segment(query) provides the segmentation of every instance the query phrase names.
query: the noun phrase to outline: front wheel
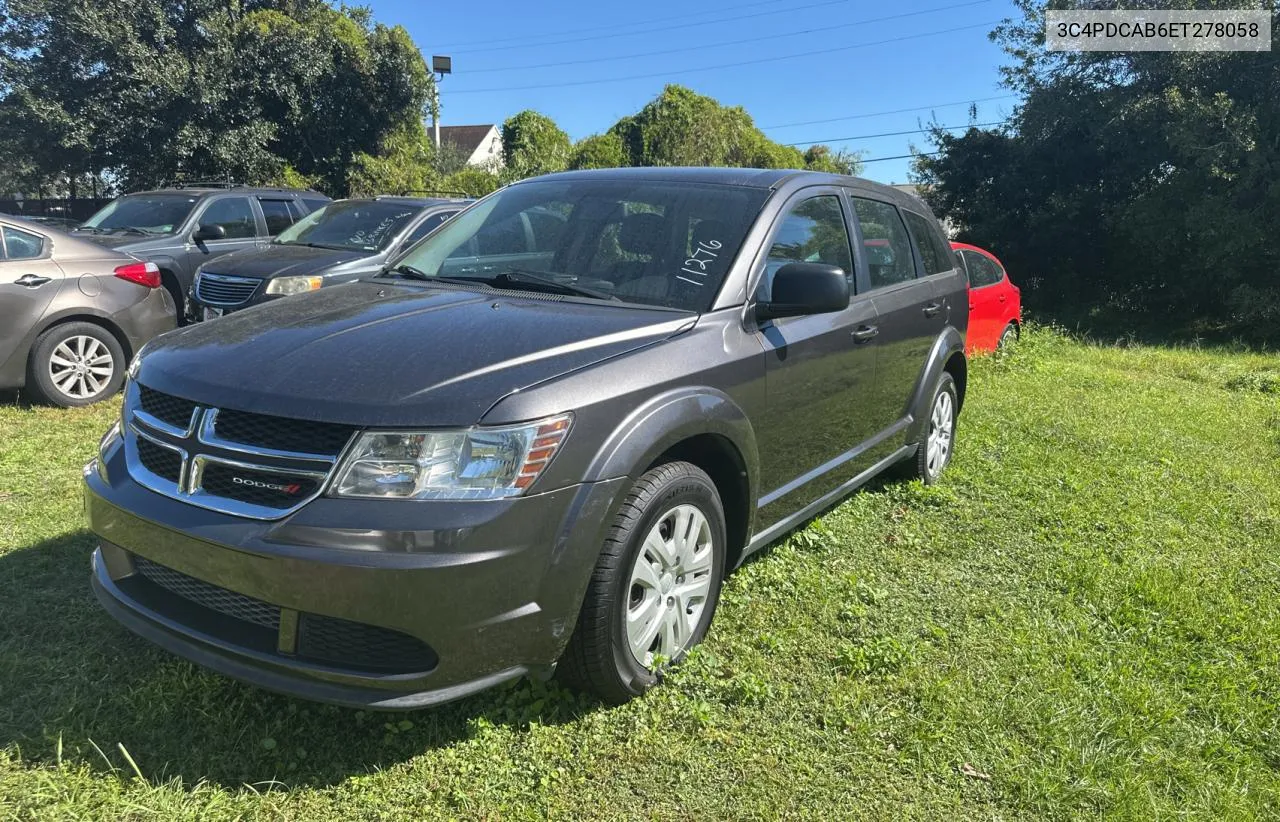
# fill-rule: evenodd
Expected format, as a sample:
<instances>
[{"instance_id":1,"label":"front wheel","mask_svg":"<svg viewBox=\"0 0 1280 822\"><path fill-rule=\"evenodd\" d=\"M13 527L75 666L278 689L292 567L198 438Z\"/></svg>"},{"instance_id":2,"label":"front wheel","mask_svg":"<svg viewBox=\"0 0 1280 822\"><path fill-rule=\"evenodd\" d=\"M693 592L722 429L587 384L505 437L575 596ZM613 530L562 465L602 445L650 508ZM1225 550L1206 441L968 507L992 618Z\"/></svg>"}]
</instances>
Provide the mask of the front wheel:
<instances>
[{"instance_id":1,"label":"front wheel","mask_svg":"<svg viewBox=\"0 0 1280 822\"><path fill-rule=\"evenodd\" d=\"M703 471L690 463L674 462L650 470L636 482L613 523L593 573L575 631L558 669L569 685L594 692L610 703L621 704L655 686L664 667L677 662L705 636L718 602L726 554L725 518L722 503L714 483Z\"/></svg>"}]
</instances>

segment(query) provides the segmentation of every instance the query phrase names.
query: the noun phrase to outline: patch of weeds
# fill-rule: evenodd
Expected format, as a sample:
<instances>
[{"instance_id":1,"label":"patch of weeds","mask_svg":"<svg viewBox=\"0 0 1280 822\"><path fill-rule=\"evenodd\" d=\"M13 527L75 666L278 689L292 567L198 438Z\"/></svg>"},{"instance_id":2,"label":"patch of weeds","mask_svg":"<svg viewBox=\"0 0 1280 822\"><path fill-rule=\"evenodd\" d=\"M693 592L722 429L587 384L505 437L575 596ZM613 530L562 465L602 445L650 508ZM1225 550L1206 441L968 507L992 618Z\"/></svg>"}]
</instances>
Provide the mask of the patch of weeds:
<instances>
[{"instance_id":1,"label":"patch of weeds","mask_svg":"<svg viewBox=\"0 0 1280 822\"><path fill-rule=\"evenodd\" d=\"M1227 390L1243 392L1253 392L1267 394L1280 394L1280 371L1268 370L1251 370L1235 376L1226 381L1224 386Z\"/></svg>"},{"instance_id":2,"label":"patch of weeds","mask_svg":"<svg viewBox=\"0 0 1280 822\"><path fill-rule=\"evenodd\" d=\"M888 676L898 673L912 660L913 652L910 646L893 637L884 636L872 638L863 643L849 642L842 644L837 653L834 663L835 671L846 676L871 678Z\"/></svg>"}]
</instances>

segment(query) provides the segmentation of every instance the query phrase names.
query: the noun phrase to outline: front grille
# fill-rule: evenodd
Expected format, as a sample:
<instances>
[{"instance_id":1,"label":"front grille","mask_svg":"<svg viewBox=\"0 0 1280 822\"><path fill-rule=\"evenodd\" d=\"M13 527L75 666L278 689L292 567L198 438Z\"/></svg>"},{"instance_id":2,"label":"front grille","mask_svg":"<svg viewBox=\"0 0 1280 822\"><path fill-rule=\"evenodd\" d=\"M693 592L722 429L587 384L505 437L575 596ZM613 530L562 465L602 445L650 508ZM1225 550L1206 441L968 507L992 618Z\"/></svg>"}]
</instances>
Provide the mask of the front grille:
<instances>
[{"instance_id":1,"label":"front grille","mask_svg":"<svg viewBox=\"0 0 1280 822\"><path fill-rule=\"evenodd\" d=\"M215 433L219 438L236 443L270 449L336 457L346 445L355 429L351 426L288 419L280 417L223 409L218 412L214 425Z\"/></svg>"},{"instance_id":2,"label":"front grille","mask_svg":"<svg viewBox=\"0 0 1280 822\"><path fill-rule=\"evenodd\" d=\"M249 504L284 510L292 507L314 494L321 483L321 478L254 470L210 462L205 464L201 473L200 490L208 494Z\"/></svg>"},{"instance_id":3,"label":"front grille","mask_svg":"<svg viewBox=\"0 0 1280 822\"><path fill-rule=\"evenodd\" d=\"M270 604L194 578L136 555L134 559L135 567L140 574L156 585L180 597L228 616L278 631L280 620L280 609Z\"/></svg>"},{"instance_id":4,"label":"front grille","mask_svg":"<svg viewBox=\"0 0 1280 822\"><path fill-rule=\"evenodd\" d=\"M153 474L176 484L180 481L182 466L182 458L180 454L168 448L159 445L143 437L137 437L138 457L143 466Z\"/></svg>"},{"instance_id":5,"label":"front grille","mask_svg":"<svg viewBox=\"0 0 1280 822\"><path fill-rule=\"evenodd\" d=\"M260 279L211 274L201 272L196 280L195 289L196 298L202 302L220 306L237 306L250 299L262 283Z\"/></svg>"},{"instance_id":6,"label":"front grille","mask_svg":"<svg viewBox=\"0 0 1280 822\"><path fill-rule=\"evenodd\" d=\"M330 663L343 667L364 670L394 672L417 672L431 670L438 662L438 656L428 645L409 635L389 629L331 617L302 613L299 618L298 656Z\"/></svg>"},{"instance_id":7,"label":"front grille","mask_svg":"<svg viewBox=\"0 0 1280 822\"><path fill-rule=\"evenodd\" d=\"M154 417L174 427L185 431L189 426L197 403L151 389L145 386L139 385L139 404L142 410Z\"/></svg>"}]
</instances>

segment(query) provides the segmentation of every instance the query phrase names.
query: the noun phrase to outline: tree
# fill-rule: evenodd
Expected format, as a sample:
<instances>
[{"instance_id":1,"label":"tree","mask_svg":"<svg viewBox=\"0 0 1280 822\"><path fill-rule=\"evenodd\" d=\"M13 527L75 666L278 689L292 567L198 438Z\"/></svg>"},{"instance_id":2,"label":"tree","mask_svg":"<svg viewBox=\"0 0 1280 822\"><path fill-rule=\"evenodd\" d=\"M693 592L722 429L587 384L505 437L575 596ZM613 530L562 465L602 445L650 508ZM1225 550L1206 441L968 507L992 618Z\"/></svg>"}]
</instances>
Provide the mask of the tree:
<instances>
[{"instance_id":1,"label":"tree","mask_svg":"<svg viewBox=\"0 0 1280 822\"><path fill-rule=\"evenodd\" d=\"M502 128L504 174L512 179L518 179L568 169L572 143L569 136L548 117L532 110L525 110L506 120Z\"/></svg>"},{"instance_id":2,"label":"tree","mask_svg":"<svg viewBox=\"0 0 1280 822\"><path fill-rule=\"evenodd\" d=\"M405 30L373 23L366 9L333 8L321 0L186 0L180 4L163 0L11 0L0 13L0 145L15 145L41 181L104 171L128 187L159 184L181 176L260 181L279 177L287 168L322 181L334 194L344 191L348 167L358 153L376 155L390 134L421 118L432 79Z\"/></svg>"},{"instance_id":3,"label":"tree","mask_svg":"<svg viewBox=\"0 0 1280 822\"><path fill-rule=\"evenodd\" d=\"M859 154L841 150L837 151L825 145L819 144L808 147L803 156L805 169L845 175L854 176L860 173L862 167Z\"/></svg>"},{"instance_id":4,"label":"tree","mask_svg":"<svg viewBox=\"0 0 1280 822\"><path fill-rule=\"evenodd\" d=\"M585 138L574 146L569 166L573 169L590 169L624 167L628 164L628 158L622 139L615 133L605 133Z\"/></svg>"},{"instance_id":5,"label":"tree","mask_svg":"<svg viewBox=\"0 0 1280 822\"><path fill-rule=\"evenodd\" d=\"M458 192L473 197L480 197L498 189L501 184L498 175L494 172L486 169L471 167L467 167L445 178L440 185L440 189L444 191Z\"/></svg>"},{"instance_id":6,"label":"tree","mask_svg":"<svg viewBox=\"0 0 1280 822\"><path fill-rule=\"evenodd\" d=\"M989 131L972 129L961 135L933 132L940 155L918 159L915 173L933 207L959 225L962 237L994 249L1018 276L1034 285L1024 293L1032 306L1056 310L1109 309L1132 320L1149 315L1164 325L1197 323L1249 331L1280 325L1280 248L1273 239L1280 220L1280 188L1274 183L1280 163L1280 55L1231 52L1171 53L1048 52L1044 45L1044 0L1019 0L1023 18L1001 26L992 35L1014 59L1005 70L1005 83L1024 96L1007 127ZM1052 8L1093 7L1095 3L1054 1ZM1150 8L1184 8L1187 2L1148 2ZM1240 6L1238 2L1196 3L1198 8Z\"/></svg>"}]
</instances>

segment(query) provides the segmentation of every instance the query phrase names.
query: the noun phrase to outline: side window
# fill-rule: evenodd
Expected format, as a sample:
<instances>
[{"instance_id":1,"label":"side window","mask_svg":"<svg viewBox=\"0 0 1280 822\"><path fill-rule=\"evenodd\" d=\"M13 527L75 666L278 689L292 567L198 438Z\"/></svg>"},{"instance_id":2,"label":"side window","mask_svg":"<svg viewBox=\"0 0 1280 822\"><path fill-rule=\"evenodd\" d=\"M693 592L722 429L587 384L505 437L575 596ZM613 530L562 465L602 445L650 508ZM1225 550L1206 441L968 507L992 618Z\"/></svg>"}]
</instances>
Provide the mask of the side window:
<instances>
[{"instance_id":1,"label":"side window","mask_svg":"<svg viewBox=\"0 0 1280 822\"><path fill-rule=\"evenodd\" d=\"M768 300L772 279L778 269L791 262L817 262L836 266L844 270L852 285L854 272L850 241L839 198L834 195L822 195L805 200L794 207L783 219L775 234L773 242L768 252L765 275L761 284L759 299Z\"/></svg>"},{"instance_id":2,"label":"side window","mask_svg":"<svg viewBox=\"0 0 1280 822\"><path fill-rule=\"evenodd\" d=\"M268 235L274 237L295 223L300 217L297 207L291 200L278 200L260 199L260 203L266 222Z\"/></svg>"},{"instance_id":3,"label":"side window","mask_svg":"<svg viewBox=\"0 0 1280 822\"><path fill-rule=\"evenodd\" d=\"M308 213L313 212L328 205L330 201L319 199L307 198L303 198L302 202L305 206Z\"/></svg>"},{"instance_id":4,"label":"side window","mask_svg":"<svg viewBox=\"0 0 1280 822\"><path fill-rule=\"evenodd\" d=\"M406 249L417 243L446 220L458 212L444 212L431 215L421 222L410 234L401 247Z\"/></svg>"},{"instance_id":5,"label":"side window","mask_svg":"<svg viewBox=\"0 0 1280 822\"><path fill-rule=\"evenodd\" d=\"M910 243L905 226L896 207L886 203L854 197L853 204L862 230L864 249L867 256L870 284L873 289L899 284L914 279L915 274Z\"/></svg>"},{"instance_id":6,"label":"side window","mask_svg":"<svg viewBox=\"0 0 1280 822\"><path fill-rule=\"evenodd\" d=\"M245 198L226 198L216 201L206 208L199 220L201 226L221 225L226 230L226 239L254 238L257 233L256 224L249 200Z\"/></svg>"},{"instance_id":7,"label":"side window","mask_svg":"<svg viewBox=\"0 0 1280 822\"><path fill-rule=\"evenodd\" d=\"M911 211L903 211L907 224L920 252L926 276L952 270L954 266L954 258L948 246L943 242L938 229L931 220Z\"/></svg>"},{"instance_id":8,"label":"side window","mask_svg":"<svg viewBox=\"0 0 1280 822\"><path fill-rule=\"evenodd\" d=\"M527 252L527 240L523 221L520 214L515 214L499 222L485 227L476 237L479 256L492 256L518 254Z\"/></svg>"},{"instance_id":9,"label":"side window","mask_svg":"<svg viewBox=\"0 0 1280 822\"><path fill-rule=\"evenodd\" d=\"M536 209L525 212L534 238L534 250L538 252L547 252L556 251L559 247L560 239L565 227L566 221L564 217L551 211L543 209Z\"/></svg>"},{"instance_id":10,"label":"side window","mask_svg":"<svg viewBox=\"0 0 1280 822\"><path fill-rule=\"evenodd\" d=\"M1004 277L1003 271L989 258L982 254L966 250L964 254L968 267L970 284L971 288L979 288L999 283Z\"/></svg>"},{"instance_id":11,"label":"side window","mask_svg":"<svg viewBox=\"0 0 1280 822\"><path fill-rule=\"evenodd\" d=\"M3 249L4 253L0 253L0 259L16 260L38 258L43 250L43 240L40 236L9 227L3 227Z\"/></svg>"}]
</instances>

